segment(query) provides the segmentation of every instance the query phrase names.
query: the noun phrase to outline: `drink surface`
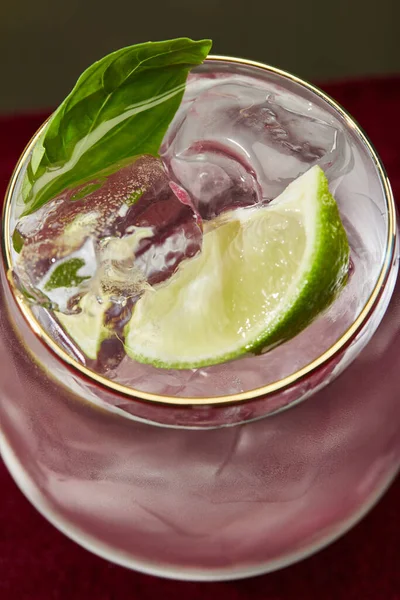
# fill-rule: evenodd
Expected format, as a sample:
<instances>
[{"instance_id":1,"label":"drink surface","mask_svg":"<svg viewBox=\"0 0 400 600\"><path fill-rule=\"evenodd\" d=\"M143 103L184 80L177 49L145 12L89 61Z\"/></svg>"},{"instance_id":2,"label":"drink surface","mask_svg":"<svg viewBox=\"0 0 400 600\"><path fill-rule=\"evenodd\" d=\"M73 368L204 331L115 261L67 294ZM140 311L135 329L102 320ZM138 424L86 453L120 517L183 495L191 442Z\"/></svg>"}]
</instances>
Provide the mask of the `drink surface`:
<instances>
[{"instance_id":1,"label":"drink surface","mask_svg":"<svg viewBox=\"0 0 400 600\"><path fill-rule=\"evenodd\" d=\"M55 340L78 361L113 380L138 390L174 396L217 396L250 390L287 376L309 363L337 341L354 320L370 295L381 266L376 257L381 256L386 232L373 226L373 215L383 213L384 199L374 164L357 136L329 104L310 91L278 74L250 66L209 60L189 76L183 99L162 143L159 157L143 155L118 166L115 171L62 193L28 217L18 220L20 209L16 202L13 215L14 249L21 238L23 251L14 253L16 279L21 289L33 298L35 316ZM201 253L204 237L221 217L235 209L249 207L260 210L281 194L290 183L315 165L319 165L327 176L331 193L335 195L351 248L352 269L347 285L332 305L299 335L264 354L247 354L235 361L192 369L162 369L135 361L127 355L124 345L127 325L142 294L165 285L183 264Z\"/></svg>"}]
</instances>

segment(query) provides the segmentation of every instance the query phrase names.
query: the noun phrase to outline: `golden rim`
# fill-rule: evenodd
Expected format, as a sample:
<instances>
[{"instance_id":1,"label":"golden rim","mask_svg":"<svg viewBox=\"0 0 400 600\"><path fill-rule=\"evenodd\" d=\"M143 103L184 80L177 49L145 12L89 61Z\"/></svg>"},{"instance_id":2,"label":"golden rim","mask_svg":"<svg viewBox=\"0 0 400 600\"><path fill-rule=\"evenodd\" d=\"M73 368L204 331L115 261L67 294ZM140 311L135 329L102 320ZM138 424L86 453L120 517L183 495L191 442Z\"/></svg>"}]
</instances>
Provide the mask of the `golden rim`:
<instances>
[{"instance_id":1,"label":"golden rim","mask_svg":"<svg viewBox=\"0 0 400 600\"><path fill-rule=\"evenodd\" d=\"M288 388L301 380L339 354L354 338L365 324L371 314L385 284L393 262L396 233L396 209L391 187L384 168L370 141L356 122L335 100L313 85L283 70L250 60L214 55L212 55L206 60L231 63L258 68L283 77L306 88L318 96L338 112L348 126L356 132L368 150L375 164L383 188L388 209L388 226L385 255L380 273L373 290L361 313L344 333L340 339L315 360L294 373L270 384L244 392L229 395L212 397L176 397L150 393L134 389L112 381L100 375L76 361L56 343L43 329L33 314L29 305L7 277L13 295L21 312L28 324L39 338L58 358L78 372L101 386L128 397L162 404L180 406L211 405L226 405L267 396ZM32 149L46 124L47 120L39 129L30 141L19 159L7 188L3 210L3 258L7 274L11 268L10 227L10 219L11 201L18 177L28 155Z\"/></svg>"}]
</instances>

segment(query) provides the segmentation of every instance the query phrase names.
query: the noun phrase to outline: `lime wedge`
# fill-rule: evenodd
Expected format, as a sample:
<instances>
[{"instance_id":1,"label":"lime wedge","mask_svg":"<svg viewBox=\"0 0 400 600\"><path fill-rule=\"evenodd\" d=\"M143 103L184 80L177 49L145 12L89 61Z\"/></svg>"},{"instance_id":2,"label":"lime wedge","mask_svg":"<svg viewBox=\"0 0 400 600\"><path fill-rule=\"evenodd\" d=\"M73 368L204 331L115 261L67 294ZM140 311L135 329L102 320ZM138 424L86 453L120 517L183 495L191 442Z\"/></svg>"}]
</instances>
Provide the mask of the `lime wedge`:
<instances>
[{"instance_id":1,"label":"lime wedge","mask_svg":"<svg viewBox=\"0 0 400 600\"><path fill-rule=\"evenodd\" d=\"M349 258L349 245L336 203L329 191L328 182L323 171L317 165L290 184L283 193L267 206L237 209L216 219L211 229L204 235L202 252L192 259L184 262L169 281L145 292L135 307L134 313L125 330L126 353L136 361L174 369L193 368L220 363L233 359L249 351L256 351L273 346L294 336L331 303L346 281Z\"/></svg>"},{"instance_id":2,"label":"lime wedge","mask_svg":"<svg viewBox=\"0 0 400 600\"><path fill-rule=\"evenodd\" d=\"M109 305L109 301L101 304L94 298L92 294L86 294L80 302L81 313L68 315L58 312L54 312L64 330L88 358L95 360L103 340L110 336L110 331L104 324L104 318L105 312Z\"/></svg>"}]
</instances>

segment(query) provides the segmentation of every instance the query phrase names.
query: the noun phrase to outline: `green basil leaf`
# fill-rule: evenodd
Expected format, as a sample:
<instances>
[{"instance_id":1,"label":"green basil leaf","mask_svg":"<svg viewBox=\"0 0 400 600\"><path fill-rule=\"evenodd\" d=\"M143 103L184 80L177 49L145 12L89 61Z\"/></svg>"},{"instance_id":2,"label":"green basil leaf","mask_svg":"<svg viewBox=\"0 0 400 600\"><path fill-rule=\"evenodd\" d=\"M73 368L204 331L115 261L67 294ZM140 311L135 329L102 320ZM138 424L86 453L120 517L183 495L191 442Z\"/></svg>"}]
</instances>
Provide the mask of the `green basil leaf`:
<instances>
[{"instance_id":1,"label":"green basil leaf","mask_svg":"<svg viewBox=\"0 0 400 600\"><path fill-rule=\"evenodd\" d=\"M25 242L25 240L17 229L15 229L12 236L12 242L15 252L20 253L22 249Z\"/></svg>"},{"instance_id":2,"label":"green basil leaf","mask_svg":"<svg viewBox=\"0 0 400 600\"><path fill-rule=\"evenodd\" d=\"M45 285L44 290L49 291L62 287L75 287L84 281L91 278L88 276L79 276L78 272L85 264L84 260L80 258L73 258L64 262L56 267L49 279Z\"/></svg>"},{"instance_id":3,"label":"green basil leaf","mask_svg":"<svg viewBox=\"0 0 400 600\"><path fill-rule=\"evenodd\" d=\"M193 67L202 63L211 48L211 40L192 41L188 37L161 42L149 42L121 49L96 62L81 75L72 91L52 116L36 145L26 172L23 188L26 207L24 215L32 213L64 190L90 181L99 174L111 172L122 162L137 155L148 154L156 156L163 138L181 102L188 73Z\"/></svg>"}]
</instances>

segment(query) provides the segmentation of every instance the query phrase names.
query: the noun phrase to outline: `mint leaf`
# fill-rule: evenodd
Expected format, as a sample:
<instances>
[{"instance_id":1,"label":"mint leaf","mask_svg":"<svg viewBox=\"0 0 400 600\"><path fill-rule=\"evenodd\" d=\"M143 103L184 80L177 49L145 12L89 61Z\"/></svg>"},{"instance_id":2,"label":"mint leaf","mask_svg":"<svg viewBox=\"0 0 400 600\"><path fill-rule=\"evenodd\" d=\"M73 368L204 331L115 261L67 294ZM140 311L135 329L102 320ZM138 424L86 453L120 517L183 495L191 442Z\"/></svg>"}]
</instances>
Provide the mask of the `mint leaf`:
<instances>
[{"instance_id":1,"label":"mint leaf","mask_svg":"<svg viewBox=\"0 0 400 600\"><path fill-rule=\"evenodd\" d=\"M149 42L121 49L96 62L81 75L72 91L54 113L32 154L23 185L26 207L24 215L32 213L64 190L89 181L102 172L118 168L120 162L141 154L157 155L160 145L170 123L181 102L188 73L193 67L202 63L211 48L211 40L192 41L188 37L161 42Z\"/></svg>"},{"instance_id":2,"label":"mint leaf","mask_svg":"<svg viewBox=\"0 0 400 600\"><path fill-rule=\"evenodd\" d=\"M15 229L12 236L12 242L15 252L20 253L24 244L25 240L17 229Z\"/></svg>"},{"instance_id":3,"label":"mint leaf","mask_svg":"<svg viewBox=\"0 0 400 600\"><path fill-rule=\"evenodd\" d=\"M80 258L72 258L57 266L51 275L44 288L45 291L50 291L62 287L75 287L84 281L91 278L88 276L79 276L78 272L85 264L84 260Z\"/></svg>"},{"instance_id":4,"label":"mint leaf","mask_svg":"<svg viewBox=\"0 0 400 600\"><path fill-rule=\"evenodd\" d=\"M101 188L105 180L103 179L101 180L96 182L92 182L85 185L74 193L71 197L71 200L74 201L80 200L91 194L95 191Z\"/></svg>"}]
</instances>

